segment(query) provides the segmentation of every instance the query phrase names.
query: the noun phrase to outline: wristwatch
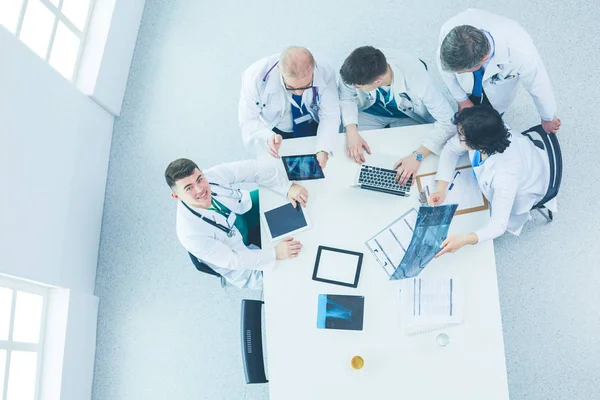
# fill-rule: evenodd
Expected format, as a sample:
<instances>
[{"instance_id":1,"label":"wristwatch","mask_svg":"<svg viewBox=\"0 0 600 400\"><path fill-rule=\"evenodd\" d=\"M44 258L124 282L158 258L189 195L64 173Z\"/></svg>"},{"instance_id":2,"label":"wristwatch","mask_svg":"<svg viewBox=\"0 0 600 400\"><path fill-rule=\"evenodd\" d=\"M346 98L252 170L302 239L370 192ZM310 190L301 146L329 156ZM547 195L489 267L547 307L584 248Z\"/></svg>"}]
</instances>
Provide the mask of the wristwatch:
<instances>
[{"instance_id":1,"label":"wristwatch","mask_svg":"<svg viewBox=\"0 0 600 400\"><path fill-rule=\"evenodd\" d=\"M414 158L418 161L422 161L423 159L423 154L420 153L416 151L415 152L414 150L412 154L416 157Z\"/></svg>"}]
</instances>

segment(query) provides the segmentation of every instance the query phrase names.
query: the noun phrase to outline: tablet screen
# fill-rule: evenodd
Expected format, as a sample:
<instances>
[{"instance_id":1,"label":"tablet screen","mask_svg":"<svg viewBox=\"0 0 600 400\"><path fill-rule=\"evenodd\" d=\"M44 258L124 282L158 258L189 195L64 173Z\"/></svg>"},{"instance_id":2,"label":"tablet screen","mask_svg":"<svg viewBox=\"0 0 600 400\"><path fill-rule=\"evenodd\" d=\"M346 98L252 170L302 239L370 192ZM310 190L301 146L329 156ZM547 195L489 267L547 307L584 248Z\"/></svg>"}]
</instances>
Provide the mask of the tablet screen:
<instances>
[{"instance_id":1,"label":"tablet screen","mask_svg":"<svg viewBox=\"0 0 600 400\"><path fill-rule=\"evenodd\" d=\"M308 223L305 217L302 207L298 204L296 209L291 203L288 203L284 205L268 211L264 214L271 237L275 239L300 229L308 227Z\"/></svg>"},{"instance_id":2,"label":"tablet screen","mask_svg":"<svg viewBox=\"0 0 600 400\"><path fill-rule=\"evenodd\" d=\"M282 159L289 181L317 179L325 178L323 172L314 154L309 155L283 156Z\"/></svg>"},{"instance_id":3,"label":"tablet screen","mask_svg":"<svg viewBox=\"0 0 600 400\"><path fill-rule=\"evenodd\" d=\"M329 283L352 287L357 287L362 263L363 254L358 252L334 248L319 245L313 275L313 280Z\"/></svg>"}]
</instances>

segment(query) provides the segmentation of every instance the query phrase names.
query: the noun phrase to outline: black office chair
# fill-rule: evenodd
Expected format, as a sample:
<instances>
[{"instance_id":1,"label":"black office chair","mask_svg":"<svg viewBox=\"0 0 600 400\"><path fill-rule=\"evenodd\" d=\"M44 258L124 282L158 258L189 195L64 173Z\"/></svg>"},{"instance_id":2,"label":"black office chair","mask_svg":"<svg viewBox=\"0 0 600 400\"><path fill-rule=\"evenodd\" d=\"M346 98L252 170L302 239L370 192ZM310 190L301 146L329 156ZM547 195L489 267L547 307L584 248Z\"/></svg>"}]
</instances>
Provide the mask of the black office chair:
<instances>
[{"instance_id":1,"label":"black office chair","mask_svg":"<svg viewBox=\"0 0 600 400\"><path fill-rule=\"evenodd\" d=\"M241 338L242 352L246 384L267 383L263 353L262 336L262 311L263 301L243 299L241 309Z\"/></svg>"},{"instance_id":2,"label":"black office chair","mask_svg":"<svg viewBox=\"0 0 600 400\"><path fill-rule=\"evenodd\" d=\"M198 271L207 274L215 276L220 278L220 282L222 288L226 286L226 281L224 277L220 274L215 271L192 254L192 253L188 252L188 254L193 264Z\"/></svg>"},{"instance_id":3,"label":"black office chair","mask_svg":"<svg viewBox=\"0 0 600 400\"><path fill-rule=\"evenodd\" d=\"M546 151L549 157L550 171L550 178L548 190L542 200L533 206L532 210L536 210L545 217L548 222L553 221L553 215L552 211L546 208L545 204L556 197L558 193L562 179L563 166L561 149L556 134L547 134L540 124L522 133L530 139L537 147ZM543 211L546 210L547 214Z\"/></svg>"}]
</instances>

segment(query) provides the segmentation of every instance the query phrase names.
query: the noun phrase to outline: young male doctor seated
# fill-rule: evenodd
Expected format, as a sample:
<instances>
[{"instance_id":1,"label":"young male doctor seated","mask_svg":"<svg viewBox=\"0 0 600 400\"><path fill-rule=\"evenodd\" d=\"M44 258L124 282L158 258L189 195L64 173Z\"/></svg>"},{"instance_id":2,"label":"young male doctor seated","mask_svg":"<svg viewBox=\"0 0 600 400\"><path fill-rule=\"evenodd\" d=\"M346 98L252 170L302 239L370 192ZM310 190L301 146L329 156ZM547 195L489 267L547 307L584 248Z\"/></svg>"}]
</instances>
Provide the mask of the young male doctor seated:
<instances>
[{"instance_id":1,"label":"young male doctor seated","mask_svg":"<svg viewBox=\"0 0 600 400\"><path fill-rule=\"evenodd\" d=\"M386 50L385 54L380 50L370 46L364 46L356 49L346 58L340 70L339 94L340 98L341 115L347 138L347 154L358 163L366 162L363 149L370 154L369 146L359 133L359 131L428 123L435 123L433 128L420 147L396 163L393 169L398 169L397 179L402 185L418 171L422 160L432 153L439 154L447 140L454 135L455 129L452 123L453 110L441 92L432 81L423 62L415 56L399 50Z\"/></svg>"},{"instance_id":2,"label":"young male doctor seated","mask_svg":"<svg viewBox=\"0 0 600 400\"><path fill-rule=\"evenodd\" d=\"M479 187L491 205L491 218L487 226L467 234L451 235L441 244L442 249L435 258L447 253L452 253L463 247L499 237L506 231L519 236L524 224L531 219L530 210L545 196L548 189L550 176L549 157L545 151L535 146L530 138L520 134L514 135L506 128L498 111L486 105L480 105L464 109L456 115L454 121L458 129L458 134L448 141L441 153L437 176L437 191L430 196L429 200L432 205L438 205L444 202L449 184L452 179L459 158L463 153L468 152ZM545 204L550 211L556 212L556 198Z\"/></svg>"},{"instance_id":3,"label":"young male doctor seated","mask_svg":"<svg viewBox=\"0 0 600 400\"><path fill-rule=\"evenodd\" d=\"M250 66L243 74L238 116L244 142L247 145L257 142L265 143L271 155L278 158L282 140L305 137L316 136L317 140L315 152L320 165L324 169L332 150L332 142L339 132L340 116L338 95L334 70L321 59L317 61L311 52L303 47L289 47L280 54L275 54L261 59Z\"/></svg>"},{"instance_id":4,"label":"young male doctor seated","mask_svg":"<svg viewBox=\"0 0 600 400\"><path fill-rule=\"evenodd\" d=\"M262 289L262 271L275 265L275 261L296 257L302 249L301 243L289 237L280 242L274 249L252 250L244 244L244 237L247 232L248 222L245 218L252 207L251 192L235 187L238 183L255 183L266 187L289 198L294 207L307 206L308 192L304 187L289 182L279 174L274 167L262 164L254 160L241 161L218 165L202 172L192 160L181 158L170 163L165 172L165 179L172 191L171 196L178 201L176 223L177 236L185 249L225 278L230 283L241 288Z\"/></svg>"}]
</instances>

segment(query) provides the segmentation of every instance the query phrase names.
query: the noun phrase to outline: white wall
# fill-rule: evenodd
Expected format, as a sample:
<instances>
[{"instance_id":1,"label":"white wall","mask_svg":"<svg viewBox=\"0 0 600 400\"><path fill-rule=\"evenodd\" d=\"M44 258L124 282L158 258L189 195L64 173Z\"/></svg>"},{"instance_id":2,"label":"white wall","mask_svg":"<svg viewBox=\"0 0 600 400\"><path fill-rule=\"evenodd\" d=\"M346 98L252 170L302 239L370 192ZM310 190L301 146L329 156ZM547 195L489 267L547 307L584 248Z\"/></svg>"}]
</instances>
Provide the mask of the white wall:
<instances>
[{"instance_id":1,"label":"white wall","mask_svg":"<svg viewBox=\"0 0 600 400\"><path fill-rule=\"evenodd\" d=\"M0 167L3 193L0 197L0 272L56 286L93 294L98 248L113 122L112 116L78 90L8 32L0 26Z\"/></svg>"},{"instance_id":2,"label":"white wall","mask_svg":"<svg viewBox=\"0 0 600 400\"><path fill-rule=\"evenodd\" d=\"M60 360L50 364L54 368L43 368L43 374L50 370L62 377L62 383L51 388L42 384L42 390L55 393L59 387L64 400L78 400L90 398L95 347L98 300L94 293L98 248L113 122L113 116L83 94L23 45L10 33L0 26L0 165L2 188L0 215L0 273L6 274L62 288L69 289L68 316L62 334L66 338L60 347L61 327L50 323L46 343L47 357L62 357L62 365ZM62 371L53 370L57 365L62 367ZM48 395L47 399L58 399Z\"/></svg>"},{"instance_id":3,"label":"white wall","mask_svg":"<svg viewBox=\"0 0 600 400\"><path fill-rule=\"evenodd\" d=\"M92 77L91 92L85 94L55 71L0 25L0 180L2 187L0 198L0 273L60 288L51 291L42 376L41 399L83 400L91 398L99 300L94 294L97 261L109 157L114 119L120 110L145 0L98 0L99 12L95 29L104 29L101 33L90 28L90 38L99 38L87 53L93 62L84 62L81 76ZM97 101L102 98L102 107Z\"/></svg>"},{"instance_id":4,"label":"white wall","mask_svg":"<svg viewBox=\"0 0 600 400\"><path fill-rule=\"evenodd\" d=\"M82 400L91 398L95 357L98 304L99 299L94 296L71 292L69 298L69 314L65 340L66 345L64 353L62 382L60 400Z\"/></svg>"},{"instance_id":5,"label":"white wall","mask_svg":"<svg viewBox=\"0 0 600 400\"><path fill-rule=\"evenodd\" d=\"M91 97L115 116L120 114L123 99L138 32L146 0L96 0L91 20L85 47L81 63L81 68L77 84L83 92Z\"/></svg>"}]
</instances>

